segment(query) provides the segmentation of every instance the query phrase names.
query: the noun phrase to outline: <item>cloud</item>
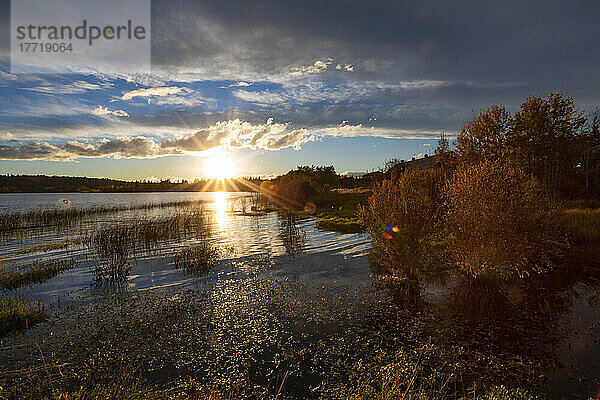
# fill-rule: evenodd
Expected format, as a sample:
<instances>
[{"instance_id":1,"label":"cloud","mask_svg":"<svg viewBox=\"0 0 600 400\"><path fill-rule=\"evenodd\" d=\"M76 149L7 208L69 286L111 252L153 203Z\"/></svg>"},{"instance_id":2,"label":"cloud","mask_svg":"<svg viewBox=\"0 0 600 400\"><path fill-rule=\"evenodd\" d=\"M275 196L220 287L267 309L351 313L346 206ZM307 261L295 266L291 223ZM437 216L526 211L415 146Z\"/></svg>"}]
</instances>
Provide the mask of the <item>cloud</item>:
<instances>
[{"instance_id":1,"label":"cloud","mask_svg":"<svg viewBox=\"0 0 600 400\"><path fill-rule=\"evenodd\" d=\"M111 87L112 84L104 82L92 83L82 80L62 83L51 83L47 82L41 85L32 87L24 87L22 90L52 95L70 95L83 94L89 91L103 90Z\"/></svg>"},{"instance_id":2,"label":"cloud","mask_svg":"<svg viewBox=\"0 0 600 400\"><path fill-rule=\"evenodd\" d=\"M301 76L307 73L312 74L325 72L329 68L327 67L333 63L333 59L329 58L323 60L316 60L313 65L298 67L293 67L290 73L291 76Z\"/></svg>"},{"instance_id":3,"label":"cloud","mask_svg":"<svg viewBox=\"0 0 600 400\"><path fill-rule=\"evenodd\" d=\"M341 70L349 72L354 72L354 66L350 64L346 64L342 65L343 64L339 64L337 65L336 66L336 70Z\"/></svg>"},{"instance_id":4,"label":"cloud","mask_svg":"<svg viewBox=\"0 0 600 400\"><path fill-rule=\"evenodd\" d=\"M307 129L291 129L288 123L274 123L271 117L263 124L254 124L237 119L218 122L212 126L185 137L163 141L161 147L169 149L176 149L184 151L203 151L222 146L241 147L253 149L276 150L287 147L297 148L308 141L315 140L308 135Z\"/></svg>"},{"instance_id":5,"label":"cloud","mask_svg":"<svg viewBox=\"0 0 600 400\"><path fill-rule=\"evenodd\" d=\"M129 115L128 113L123 110L111 110L107 108L100 105L98 105L98 107L92 111L92 115L93 114L97 116L109 116L124 117L128 117Z\"/></svg>"},{"instance_id":6,"label":"cloud","mask_svg":"<svg viewBox=\"0 0 600 400\"><path fill-rule=\"evenodd\" d=\"M0 160L36 160L59 161L71 161L72 159L71 154L57 146L44 142L38 142L30 141L15 146L0 143Z\"/></svg>"},{"instance_id":7,"label":"cloud","mask_svg":"<svg viewBox=\"0 0 600 400\"><path fill-rule=\"evenodd\" d=\"M135 90L124 93L121 99L124 100L129 100L135 97L166 96L176 94L182 91L183 89L179 87L154 87L152 88Z\"/></svg>"},{"instance_id":8,"label":"cloud","mask_svg":"<svg viewBox=\"0 0 600 400\"><path fill-rule=\"evenodd\" d=\"M0 142L5 142L12 141L16 140L15 136L9 132L7 132L3 134L0 134Z\"/></svg>"},{"instance_id":9,"label":"cloud","mask_svg":"<svg viewBox=\"0 0 600 400\"><path fill-rule=\"evenodd\" d=\"M243 82L245 81L241 81L233 84L231 84L227 87L247 87L252 85L251 83Z\"/></svg>"},{"instance_id":10,"label":"cloud","mask_svg":"<svg viewBox=\"0 0 600 400\"><path fill-rule=\"evenodd\" d=\"M82 158L150 158L168 155L182 154L188 152L202 152L219 147L226 148L230 147L269 150L277 150L290 147L297 149L303 144L317 139L317 135L310 135L306 129L291 129L288 123L274 123L271 117L264 123L252 123L239 120L220 121L213 125L189 135L178 138L159 141L142 136L132 137L120 137L109 139L103 139L93 144L75 140L71 140L61 144L52 144L45 141L14 141L10 144L0 143L0 159L9 160L29 160L72 161Z\"/></svg>"}]
</instances>

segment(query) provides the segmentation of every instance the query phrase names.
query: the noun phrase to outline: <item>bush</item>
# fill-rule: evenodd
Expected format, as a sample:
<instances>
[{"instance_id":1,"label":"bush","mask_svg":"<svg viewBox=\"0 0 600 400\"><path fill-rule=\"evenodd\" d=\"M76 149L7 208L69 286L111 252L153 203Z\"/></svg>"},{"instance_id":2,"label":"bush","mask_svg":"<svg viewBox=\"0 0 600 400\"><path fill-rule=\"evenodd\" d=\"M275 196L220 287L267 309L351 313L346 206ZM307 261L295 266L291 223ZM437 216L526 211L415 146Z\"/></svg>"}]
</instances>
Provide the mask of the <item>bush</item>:
<instances>
[{"instance_id":1,"label":"bush","mask_svg":"<svg viewBox=\"0 0 600 400\"><path fill-rule=\"evenodd\" d=\"M438 231L438 225L442 202L441 193L443 174L437 169L408 171L393 180L384 180L374 185L366 206L360 208L359 215L366 229L371 235L379 254L377 262L384 268L383 272L395 275L399 273L409 277L414 277L420 265L427 265L432 256L440 252L433 251L434 239Z\"/></svg>"},{"instance_id":2,"label":"bush","mask_svg":"<svg viewBox=\"0 0 600 400\"><path fill-rule=\"evenodd\" d=\"M549 266L550 242L552 238L555 216L548 203L544 199L541 187L536 181L517 168L505 163L486 160L477 165L460 167L445 187L447 210L446 226L449 234L449 253L453 261L463 270L474 276L487 275L502 275L514 273L521 275L534 271L539 271Z\"/></svg>"}]
</instances>

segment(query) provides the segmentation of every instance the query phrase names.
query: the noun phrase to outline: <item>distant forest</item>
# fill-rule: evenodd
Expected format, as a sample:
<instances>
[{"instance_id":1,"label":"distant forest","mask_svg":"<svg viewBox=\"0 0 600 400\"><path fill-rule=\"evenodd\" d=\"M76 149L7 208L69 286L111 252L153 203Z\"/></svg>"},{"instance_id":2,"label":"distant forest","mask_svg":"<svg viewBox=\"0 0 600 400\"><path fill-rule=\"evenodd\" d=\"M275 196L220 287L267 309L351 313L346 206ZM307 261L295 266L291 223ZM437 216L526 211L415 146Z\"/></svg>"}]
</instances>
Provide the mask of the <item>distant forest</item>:
<instances>
[{"instance_id":1,"label":"distant forest","mask_svg":"<svg viewBox=\"0 0 600 400\"><path fill-rule=\"evenodd\" d=\"M251 191L260 185L261 179L253 178L221 181L213 180L201 180L174 182L167 180L158 182L146 181L126 181L103 178L71 177L63 176L24 175L0 175L0 193L21 193L52 192L56 193L69 192L146 192L169 191L187 191L191 192L198 191Z\"/></svg>"},{"instance_id":2,"label":"distant forest","mask_svg":"<svg viewBox=\"0 0 600 400\"><path fill-rule=\"evenodd\" d=\"M165 180L159 182L147 181L127 181L104 178L33 175L0 175L0 193L49 193L92 192L106 193L117 192L142 192L181 191L187 192L240 191L258 191L263 178L241 178L229 180L217 180L203 179L191 181L183 180L179 182L173 182ZM305 181L313 186L322 188L325 184L332 188L349 188L366 185L370 183L369 179L349 177L337 175L333 166L326 167L304 166L298 166L297 169L291 171L274 179L277 183L287 182L292 178Z\"/></svg>"}]
</instances>

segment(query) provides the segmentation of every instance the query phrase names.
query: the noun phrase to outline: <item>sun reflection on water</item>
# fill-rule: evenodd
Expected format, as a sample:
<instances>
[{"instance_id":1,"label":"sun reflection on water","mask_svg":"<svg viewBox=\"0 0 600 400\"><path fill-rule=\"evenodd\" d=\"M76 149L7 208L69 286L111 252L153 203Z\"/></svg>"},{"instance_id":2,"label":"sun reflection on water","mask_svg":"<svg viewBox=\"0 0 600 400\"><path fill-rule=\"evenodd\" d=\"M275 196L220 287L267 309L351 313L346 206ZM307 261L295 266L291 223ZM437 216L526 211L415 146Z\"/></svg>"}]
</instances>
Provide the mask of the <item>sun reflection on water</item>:
<instances>
[{"instance_id":1,"label":"sun reflection on water","mask_svg":"<svg viewBox=\"0 0 600 400\"><path fill-rule=\"evenodd\" d=\"M213 192L214 205L215 215L216 221L220 230L226 230L228 222L227 207L227 193L223 192Z\"/></svg>"}]
</instances>

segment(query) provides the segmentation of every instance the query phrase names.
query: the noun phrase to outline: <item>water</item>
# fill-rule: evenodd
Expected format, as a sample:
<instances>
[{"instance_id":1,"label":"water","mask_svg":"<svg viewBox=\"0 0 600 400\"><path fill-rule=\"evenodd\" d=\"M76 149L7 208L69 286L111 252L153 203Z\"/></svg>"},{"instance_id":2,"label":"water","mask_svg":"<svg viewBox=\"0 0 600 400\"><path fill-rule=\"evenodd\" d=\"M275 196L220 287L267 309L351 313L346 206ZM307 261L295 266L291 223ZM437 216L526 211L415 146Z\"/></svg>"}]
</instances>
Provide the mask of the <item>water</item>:
<instances>
[{"instance_id":1,"label":"water","mask_svg":"<svg viewBox=\"0 0 600 400\"><path fill-rule=\"evenodd\" d=\"M210 243L219 249L219 264L207 274L191 274L176 268L172 255L195 240L171 240L159 243L150 251L139 251L131 261L132 269L125 281L112 284L95 282L93 269L97 259L88 247L79 244L53 250L24 253L20 250L35 245L73 240L103 225L127 221L139 214L160 215L176 211L171 208L97 215L91 221L70 229L41 231L0 242L0 260L10 263L27 263L34 259L76 259L79 266L45 282L19 289L19 294L45 302L53 312L52 319L29 330L30 340L38 345L23 347L23 334L0 339L0 347L10 349L0 356L0 369L22 369L39 359L39 350L57 362L89 359L91 348L111 354L130 354L143 366L143 378L160 386L187 376L234 386L228 379L237 376L251 376L254 383L269 390L269 385L285 376L286 394L292 397L316 397L314 390L347 381L348 366L360 359L373 362L373 354L382 348L394 348L405 341L404 327L423 320L434 340L460 345L473 352L507 364L494 381L532 387L555 398L587 398L596 395L600 370L600 285L582 278L555 276L533 285L494 289L466 286L452 276L432 281L422 281L419 288L410 291L383 284L372 276L368 255L371 245L367 234L342 234L317 230L314 219L290 220L275 212L252 216L239 214L242 208L250 208L251 200L248 193L159 193L75 194L0 194L0 212L71 207L126 206L194 200L204 201L211 217ZM143 315L148 323L125 335L122 325L114 326L125 315ZM105 341L96 343L99 324L105 332L120 331L111 338L109 350ZM167 308L180 310L171 317L165 317ZM137 338L145 337L149 347L144 346Z\"/></svg>"}]
</instances>

